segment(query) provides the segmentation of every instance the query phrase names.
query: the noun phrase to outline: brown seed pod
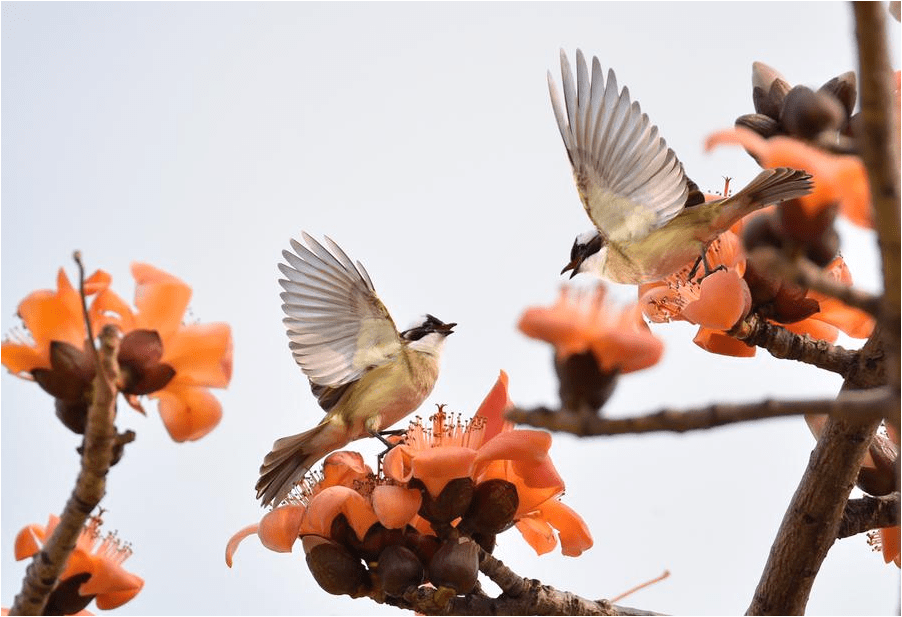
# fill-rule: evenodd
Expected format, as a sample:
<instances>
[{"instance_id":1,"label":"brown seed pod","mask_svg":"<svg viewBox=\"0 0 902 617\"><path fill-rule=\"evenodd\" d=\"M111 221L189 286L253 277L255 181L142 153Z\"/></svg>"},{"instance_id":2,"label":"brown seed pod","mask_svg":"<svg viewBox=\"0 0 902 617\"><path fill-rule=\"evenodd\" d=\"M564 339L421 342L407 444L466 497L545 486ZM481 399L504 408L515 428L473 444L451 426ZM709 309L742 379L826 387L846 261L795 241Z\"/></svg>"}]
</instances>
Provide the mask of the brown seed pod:
<instances>
[{"instance_id":1,"label":"brown seed pod","mask_svg":"<svg viewBox=\"0 0 902 617\"><path fill-rule=\"evenodd\" d=\"M464 536L457 539L449 539L442 544L430 562L428 570L429 580L435 587L445 587L453 589L457 594L466 594L473 590L477 581L479 562L479 548L476 543Z\"/></svg>"},{"instance_id":2,"label":"brown seed pod","mask_svg":"<svg viewBox=\"0 0 902 617\"><path fill-rule=\"evenodd\" d=\"M404 529L389 529L385 527L380 523L376 521L370 528L365 535L364 540L358 543L354 546L355 552L368 562L377 560L378 557L385 548L390 545L401 544L404 540Z\"/></svg>"},{"instance_id":3,"label":"brown seed pod","mask_svg":"<svg viewBox=\"0 0 902 617\"><path fill-rule=\"evenodd\" d=\"M421 562L425 564L430 562L441 543L437 536L421 534L418 530L413 527L408 525L404 530L403 539L403 545L410 549L420 558Z\"/></svg>"},{"instance_id":4,"label":"brown seed pod","mask_svg":"<svg viewBox=\"0 0 902 617\"><path fill-rule=\"evenodd\" d=\"M323 590L333 595L348 595L352 597L359 597L367 594L370 589L370 582L369 573L359 558L355 557L346 549L340 545L330 540L316 536L305 536L302 540L308 566L314 578Z\"/></svg>"},{"instance_id":5,"label":"brown seed pod","mask_svg":"<svg viewBox=\"0 0 902 617\"><path fill-rule=\"evenodd\" d=\"M382 588L387 595L396 597L401 596L411 587L419 586L425 580L425 568L416 554L408 548L398 545L390 545L385 548L379 556L376 571L381 582Z\"/></svg>"},{"instance_id":6,"label":"brown seed pod","mask_svg":"<svg viewBox=\"0 0 902 617\"><path fill-rule=\"evenodd\" d=\"M498 534L513 525L513 519L519 505L518 493L515 485L503 479L493 479L480 483L475 489L473 499L461 525L463 527L486 534Z\"/></svg>"},{"instance_id":7,"label":"brown seed pod","mask_svg":"<svg viewBox=\"0 0 902 617\"><path fill-rule=\"evenodd\" d=\"M432 523L440 524L447 524L464 514L470 505L475 485L470 477L452 479L434 500L427 491L423 490L423 499L419 514Z\"/></svg>"}]
</instances>

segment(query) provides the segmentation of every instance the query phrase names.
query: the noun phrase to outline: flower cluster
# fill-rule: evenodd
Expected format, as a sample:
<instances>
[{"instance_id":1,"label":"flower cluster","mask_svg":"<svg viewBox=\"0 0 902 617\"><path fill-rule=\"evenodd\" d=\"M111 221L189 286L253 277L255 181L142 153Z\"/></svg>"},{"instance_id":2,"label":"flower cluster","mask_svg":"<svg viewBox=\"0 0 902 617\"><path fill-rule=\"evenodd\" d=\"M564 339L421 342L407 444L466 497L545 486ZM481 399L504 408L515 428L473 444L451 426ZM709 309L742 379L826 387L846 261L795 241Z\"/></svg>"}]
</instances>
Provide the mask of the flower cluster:
<instances>
[{"instance_id":1,"label":"flower cluster","mask_svg":"<svg viewBox=\"0 0 902 617\"><path fill-rule=\"evenodd\" d=\"M49 595L44 614L53 615L67 615L78 614L95 598L97 607L103 610L114 609L128 602L140 592L144 584L143 579L125 570L121 565L133 553L130 545L121 541L114 533L101 534L100 529L103 520L98 516L91 516L80 535L75 548L70 555L56 585ZM48 524L44 526L33 524L22 529L15 539L15 558L21 560L30 557L38 552L60 522L58 517L50 515Z\"/></svg>"},{"instance_id":2,"label":"flower cluster","mask_svg":"<svg viewBox=\"0 0 902 617\"><path fill-rule=\"evenodd\" d=\"M502 418L509 405L506 376L503 372L471 421L452 420L440 407L427 426L415 420L401 441L384 457L382 474L374 475L358 453L341 451L326 457L321 475L308 478L287 501L264 516L261 521L234 534L225 551L228 566L241 540L255 533L266 547L277 552L288 552L300 537L311 572L322 588L332 594L398 596L424 583L453 590L454 594L467 594L476 586L480 551L492 552L497 534L515 526L539 555L551 551L560 542L563 555L577 556L592 546L592 538L581 517L559 500L565 487L548 454L552 437L543 431L516 430Z\"/></svg>"},{"instance_id":3,"label":"flower cluster","mask_svg":"<svg viewBox=\"0 0 902 617\"><path fill-rule=\"evenodd\" d=\"M197 440L214 428L221 418L221 405L209 391L210 387L225 388L231 379L232 359L231 331L227 323L185 324L182 320L191 296L191 288L179 279L148 264L134 263L131 269L136 282L135 310L110 289L111 276L99 270L85 280L85 295L91 299L87 314L94 334L107 324L117 325L123 335L118 356L121 380L117 385L130 404L143 413L138 396L148 395L159 400L159 411L172 438L177 441ZM18 313L28 330L2 343L2 364L13 374L36 382L56 399L57 416L74 432L83 434L95 367L82 311L82 298L61 268L57 277L57 290L36 290L19 303Z\"/></svg>"},{"instance_id":4,"label":"flower cluster","mask_svg":"<svg viewBox=\"0 0 902 617\"><path fill-rule=\"evenodd\" d=\"M687 321L700 327L693 341L708 352L739 357L754 357L756 349L726 334L733 326L753 312L796 333L831 342L835 341L840 330L853 337L866 338L873 331L874 319L867 314L821 293L792 285L780 278L755 268L748 261L739 236L744 226L753 225L756 219L768 215L764 212L739 223L719 236L708 248L706 259L715 271L702 279L690 278L690 264L663 280L645 284L639 287L640 303L646 316L654 322ZM825 269L825 274L834 280L848 285L852 283L851 275L842 258L837 255Z\"/></svg>"}]
</instances>

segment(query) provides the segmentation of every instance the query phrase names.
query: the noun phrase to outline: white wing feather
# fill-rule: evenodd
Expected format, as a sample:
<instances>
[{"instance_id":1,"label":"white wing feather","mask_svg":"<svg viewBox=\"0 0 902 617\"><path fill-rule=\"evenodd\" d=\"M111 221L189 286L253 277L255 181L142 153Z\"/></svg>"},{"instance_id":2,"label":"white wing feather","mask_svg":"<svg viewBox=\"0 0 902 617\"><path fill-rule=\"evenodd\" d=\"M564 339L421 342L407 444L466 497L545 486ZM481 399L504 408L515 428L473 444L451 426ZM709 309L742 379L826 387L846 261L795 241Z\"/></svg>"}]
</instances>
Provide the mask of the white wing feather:
<instances>
[{"instance_id":1,"label":"white wing feather","mask_svg":"<svg viewBox=\"0 0 902 617\"><path fill-rule=\"evenodd\" d=\"M563 103L549 71L548 80L554 113L572 165L580 196L591 220L609 242L623 243L640 239L674 218L683 208L689 193L689 186L682 165L636 102L631 102L628 88L619 92L614 71L609 69L605 82L598 58L593 58L591 80L582 51L577 50L576 86L566 54L561 50L561 67L564 99Z\"/></svg>"},{"instance_id":2,"label":"white wing feather","mask_svg":"<svg viewBox=\"0 0 902 617\"><path fill-rule=\"evenodd\" d=\"M371 279L359 260L355 265L338 245L326 236L327 248L306 233L301 232L308 246L291 239L292 252L285 249L282 254L287 263L279 264L280 270L288 279L281 279L284 320L293 356L306 376L315 384L330 387L337 387L356 380L369 368L389 363L401 350L401 340L389 313L376 295Z\"/></svg>"}]
</instances>

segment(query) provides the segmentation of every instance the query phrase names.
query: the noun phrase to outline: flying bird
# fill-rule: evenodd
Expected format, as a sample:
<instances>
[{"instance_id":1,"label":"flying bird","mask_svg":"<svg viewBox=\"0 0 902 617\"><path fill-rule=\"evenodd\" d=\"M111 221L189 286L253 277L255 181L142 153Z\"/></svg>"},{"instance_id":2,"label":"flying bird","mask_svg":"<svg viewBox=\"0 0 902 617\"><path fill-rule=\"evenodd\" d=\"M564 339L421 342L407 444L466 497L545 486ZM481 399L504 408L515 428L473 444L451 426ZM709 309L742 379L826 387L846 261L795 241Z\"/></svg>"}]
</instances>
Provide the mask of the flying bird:
<instances>
[{"instance_id":1,"label":"flying bird","mask_svg":"<svg viewBox=\"0 0 902 617\"><path fill-rule=\"evenodd\" d=\"M765 169L744 188L732 196L707 203L698 188L685 174L683 166L635 101L631 101L629 90L625 87L619 91L615 73L609 69L605 81L598 58L593 56L591 77L581 50L576 52L576 85L566 53L561 49L561 69L563 84L563 102L549 70L548 81L554 113L567 151L580 197L595 228L577 236L571 251L570 261L560 274L571 271L571 278L581 272L592 271L613 282L636 284L662 279L695 260L695 268L703 260L706 274L710 270L704 256L706 247L719 235L744 216L767 205L808 194L812 188L811 176L803 171L787 168Z\"/></svg>"},{"instance_id":2,"label":"flying bird","mask_svg":"<svg viewBox=\"0 0 902 617\"><path fill-rule=\"evenodd\" d=\"M439 373L440 358L446 337L452 333L455 323L444 323L429 314L414 327L399 333L389 313L377 296L369 274L360 262L353 262L335 242L326 237L325 246L303 231L306 246L295 240L290 241L293 252L285 250L279 268L286 278L281 280L284 320L293 357L309 380L312 392L327 415L313 429L276 440L262 465L256 491L263 504L279 505L319 459L357 439L378 434L419 407L432 390Z\"/></svg>"}]
</instances>

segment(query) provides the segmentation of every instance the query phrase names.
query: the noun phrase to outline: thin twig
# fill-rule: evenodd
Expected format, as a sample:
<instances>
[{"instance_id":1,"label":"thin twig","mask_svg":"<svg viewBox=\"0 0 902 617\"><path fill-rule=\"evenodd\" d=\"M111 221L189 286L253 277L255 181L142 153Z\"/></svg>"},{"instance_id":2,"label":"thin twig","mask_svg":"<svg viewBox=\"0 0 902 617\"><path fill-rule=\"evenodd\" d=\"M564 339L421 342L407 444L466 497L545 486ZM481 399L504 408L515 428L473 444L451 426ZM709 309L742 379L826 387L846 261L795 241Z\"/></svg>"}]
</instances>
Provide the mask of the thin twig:
<instances>
[{"instance_id":1,"label":"thin twig","mask_svg":"<svg viewBox=\"0 0 902 617\"><path fill-rule=\"evenodd\" d=\"M826 275L822 269L806 258L801 256L793 260L774 248L762 246L753 250L747 259L755 265L756 270L772 272L798 285L837 299L851 307L857 308L874 316L878 314L881 303L881 297L842 283Z\"/></svg>"},{"instance_id":2,"label":"thin twig","mask_svg":"<svg viewBox=\"0 0 902 617\"><path fill-rule=\"evenodd\" d=\"M654 578L635 586L616 596L609 601L613 602L618 601L643 589L666 579L670 576L670 571L665 569L662 574Z\"/></svg>"},{"instance_id":3,"label":"thin twig","mask_svg":"<svg viewBox=\"0 0 902 617\"><path fill-rule=\"evenodd\" d=\"M771 418L807 414L824 414L844 417L853 416L879 419L883 410L896 400L888 388L877 388L843 393L838 399L818 399L795 401L766 400L761 402L741 404L717 404L689 410L664 409L643 416L624 418L606 418L564 410L551 410L543 407L527 410L515 408L506 413L507 419L518 423L585 436L645 433L662 431L681 432L711 428L728 424Z\"/></svg>"},{"instance_id":4,"label":"thin twig","mask_svg":"<svg viewBox=\"0 0 902 617\"><path fill-rule=\"evenodd\" d=\"M38 615L42 614L48 598L75 547L86 520L105 494L105 481L112 459L116 433L114 424L118 374L117 358L120 339L118 329L113 326L106 326L101 333L96 375L93 382L92 401L88 411L81 467L75 486L65 505L58 525L28 566L21 590L15 599L9 614ZM84 285L83 270L79 262L82 290ZM89 321L85 305L84 320Z\"/></svg>"},{"instance_id":5,"label":"thin twig","mask_svg":"<svg viewBox=\"0 0 902 617\"><path fill-rule=\"evenodd\" d=\"M867 496L857 499L852 499L847 502L837 534L837 538L845 538L874 529L896 526L900 525L900 493L896 492L883 497L875 497Z\"/></svg>"},{"instance_id":6,"label":"thin twig","mask_svg":"<svg viewBox=\"0 0 902 617\"><path fill-rule=\"evenodd\" d=\"M825 341L814 339L807 335L799 335L769 322L755 314L751 314L727 333L750 346L757 346L765 349L776 358L795 360L846 376L856 361L858 352L830 344Z\"/></svg>"}]
</instances>

